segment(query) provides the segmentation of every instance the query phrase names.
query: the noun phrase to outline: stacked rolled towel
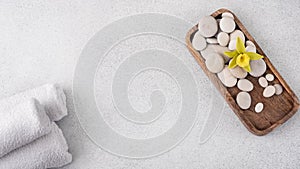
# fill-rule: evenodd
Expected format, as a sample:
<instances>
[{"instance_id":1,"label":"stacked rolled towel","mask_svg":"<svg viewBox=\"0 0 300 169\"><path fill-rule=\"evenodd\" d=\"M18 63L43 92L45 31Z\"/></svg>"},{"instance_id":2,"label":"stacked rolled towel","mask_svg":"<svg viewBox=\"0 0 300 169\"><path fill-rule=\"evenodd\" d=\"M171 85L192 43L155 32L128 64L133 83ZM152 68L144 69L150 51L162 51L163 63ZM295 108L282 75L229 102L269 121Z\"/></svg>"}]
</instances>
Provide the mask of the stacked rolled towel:
<instances>
[{"instance_id":1,"label":"stacked rolled towel","mask_svg":"<svg viewBox=\"0 0 300 169\"><path fill-rule=\"evenodd\" d=\"M55 123L52 123L51 130L49 134L44 136L29 144L13 151L0 159L0 169L42 169L49 168L60 167L72 161L72 156L68 152L68 147L64 137L61 131Z\"/></svg>"},{"instance_id":2,"label":"stacked rolled towel","mask_svg":"<svg viewBox=\"0 0 300 169\"><path fill-rule=\"evenodd\" d=\"M30 99L18 105L10 111L5 112L1 112L0 119L0 157L12 151L13 150L31 142L40 137L50 132L50 122L49 118L46 114L44 109L36 99Z\"/></svg>"},{"instance_id":3,"label":"stacked rolled towel","mask_svg":"<svg viewBox=\"0 0 300 169\"><path fill-rule=\"evenodd\" d=\"M4 112L25 101L31 98L34 98L40 102L40 104L44 106L45 110L51 121L57 121L61 119L65 116L67 115L66 101L66 97L61 87L60 87L56 84L48 84L32 89L28 90L4 99L0 101L0 112Z\"/></svg>"},{"instance_id":4,"label":"stacked rolled towel","mask_svg":"<svg viewBox=\"0 0 300 169\"><path fill-rule=\"evenodd\" d=\"M0 101L0 169L40 169L60 167L71 162L72 158L71 154L69 153L67 144L62 132L53 121L58 121L67 115L66 98L62 89L57 85L45 85L34 89L28 90Z\"/></svg>"}]
</instances>

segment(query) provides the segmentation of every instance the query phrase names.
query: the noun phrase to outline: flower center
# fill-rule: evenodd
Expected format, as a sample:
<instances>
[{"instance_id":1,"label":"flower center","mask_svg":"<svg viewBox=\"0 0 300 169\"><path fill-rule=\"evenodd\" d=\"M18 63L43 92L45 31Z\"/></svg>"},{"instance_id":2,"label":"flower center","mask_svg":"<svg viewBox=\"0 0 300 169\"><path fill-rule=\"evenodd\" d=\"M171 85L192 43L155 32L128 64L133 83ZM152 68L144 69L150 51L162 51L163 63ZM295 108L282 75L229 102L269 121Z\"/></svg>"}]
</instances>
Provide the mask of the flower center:
<instances>
[{"instance_id":1,"label":"flower center","mask_svg":"<svg viewBox=\"0 0 300 169\"><path fill-rule=\"evenodd\" d=\"M244 67L249 65L250 57L246 54L242 54L238 55L236 62L240 67Z\"/></svg>"}]
</instances>

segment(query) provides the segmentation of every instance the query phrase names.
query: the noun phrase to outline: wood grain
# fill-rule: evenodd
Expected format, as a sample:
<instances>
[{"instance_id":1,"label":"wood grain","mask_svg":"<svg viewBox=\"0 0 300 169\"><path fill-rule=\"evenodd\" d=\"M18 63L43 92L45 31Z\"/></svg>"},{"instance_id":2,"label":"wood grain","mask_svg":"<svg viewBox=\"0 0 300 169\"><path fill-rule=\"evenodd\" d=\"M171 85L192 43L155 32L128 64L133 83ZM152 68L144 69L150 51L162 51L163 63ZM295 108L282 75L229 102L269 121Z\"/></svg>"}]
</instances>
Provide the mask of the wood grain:
<instances>
[{"instance_id":1,"label":"wood grain","mask_svg":"<svg viewBox=\"0 0 300 169\"><path fill-rule=\"evenodd\" d=\"M234 112L249 131L254 134L260 136L267 134L275 128L279 126L285 122L294 115L300 106L299 101L297 97L279 73L259 46L234 13L226 9L220 9L210 15L217 19L220 18L222 13L227 12L232 13L238 29L239 29L245 34L246 40L251 40L255 45L258 53L264 56L264 61L266 62L267 68L266 73L271 73L275 76L275 80L268 83L272 85L277 83L282 85L284 89L282 95L275 95L269 98L264 98L262 95L264 88L258 84L258 78L253 77L249 75L245 78L253 82L254 88L250 93L252 100L251 105L249 109L245 110L240 109L235 100L236 97L240 90L236 86L228 88L224 86L218 78L216 74L210 72L207 68L205 64L205 60L198 51L193 48L191 42L193 37L195 33L198 29L196 25L187 32L186 39L187 47L198 63L214 85L219 91ZM261 102L264 104L264 110L260 113L255 113L254 108L256 103Z\"/></svg>"}]
</instances>

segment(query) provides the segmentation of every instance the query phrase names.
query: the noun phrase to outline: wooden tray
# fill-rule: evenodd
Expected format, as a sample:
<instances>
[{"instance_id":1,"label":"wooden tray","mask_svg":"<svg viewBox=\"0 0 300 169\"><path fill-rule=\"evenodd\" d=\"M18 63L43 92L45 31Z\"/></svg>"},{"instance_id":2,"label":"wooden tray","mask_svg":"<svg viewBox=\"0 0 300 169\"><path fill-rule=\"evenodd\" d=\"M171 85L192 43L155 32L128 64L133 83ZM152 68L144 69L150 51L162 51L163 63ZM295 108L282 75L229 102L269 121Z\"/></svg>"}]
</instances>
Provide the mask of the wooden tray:
<instances>
[{"instance_id":1,"label":"wooden tray","mask_svg":"<svg viewBox=\"0 0 300 169\"><path fill-rule=\"evenodd\" d=\"M253 77L249 75L245 78L253 82L254 88L249 94L251 95L252 99L251 105L249 109L245 110L240 109L235 100L236 96L240 90L236 86L227 88L222 83L217 76L217 74L211 73L207 68L205 64L205 60L198 51L193 48L191 42L194 34L198 29L196 24L192 29L187 32L186 39L187 47L193 56L206 74L225 99L231 108L239 118L248 130L252 133L259 136L267 134L277 127L282 124L294 115L300 106L299 101L297 97L279 73L272 64L268 58L256 42L237 17L230 11L226 9L220 9L210 15L216 18L216 19L221 18L221 14L225 12L229 12L233 14L236 25L245 35L246 39L251 40L255 45L258 53L264 56L264 61L266 62L267 68L266 73L271 73L275 76L275 80L273 82L269 82L269 84L273 84L278 83L282 85L283 89L283 93L279 95L275 95L269 98L262 97L263 89L258 83L258 78ZM261 101L264 105L264 110L260 113L256 113L254 110L255 104Z\"/></svg>"}]
</instances>

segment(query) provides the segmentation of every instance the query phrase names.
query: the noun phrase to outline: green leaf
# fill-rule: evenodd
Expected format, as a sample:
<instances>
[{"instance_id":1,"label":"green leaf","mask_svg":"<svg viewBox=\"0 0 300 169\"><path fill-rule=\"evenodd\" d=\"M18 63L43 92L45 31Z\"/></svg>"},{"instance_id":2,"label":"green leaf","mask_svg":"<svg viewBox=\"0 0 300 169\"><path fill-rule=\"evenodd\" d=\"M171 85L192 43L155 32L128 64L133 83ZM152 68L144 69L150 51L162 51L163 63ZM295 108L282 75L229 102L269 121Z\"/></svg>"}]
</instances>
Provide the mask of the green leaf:
<instances>
[{"instance_id":1,"label":"green leaf","mask_svg":"<svg viewBox=\"0 0 300 169\"><path fill-rule=\"evenodd\" d=\"M246 53L250 58L252 60L258 60L262 58L263 58L263 56L259 54L252 52L246 52Z\"/></svg>"},{"instance_id":2,"label":"green leaf","mask_svg":"<svg viewBox=\"0 0 300 169\"><path fill-rule=\"evenodd\" d=\"M231 68L229 69L236 67L237 65L236 61L237 57L234 57L234 58L230 60L228 68Z\"/></svg>"},{"instance_id":3,"label":"green leaf","mask_svg":"<svg viewBox=\"0 0 300 169\"><path fill-rule=\"evenodd\" d=\"M251 69L250 64L242 68L246 71L249 72L251 72Z\"/></svg>"},{"instance_id":4,"label":"green leaf","mask_svg":"<svg viewBox=\"0 0 300 169\"><path fill-rule=\"evenodd\" d=\"M245 47L243 41L239 38L241 37L237 37L236 45L236 49L239 54L245 53L246 52Z\"/></svg>"},{"instance_id":5,"label":"green leaf","mask_svg":"<svg viewBox=\"0 0 300 169\"><path fill-rule=\"evenodd\" d=\"M239 55L238 54L238 53L235 49L234 51L228 51L224 52L224 55L228 56L229 58L233 58Z\"/></svg>"}]
</instances>

